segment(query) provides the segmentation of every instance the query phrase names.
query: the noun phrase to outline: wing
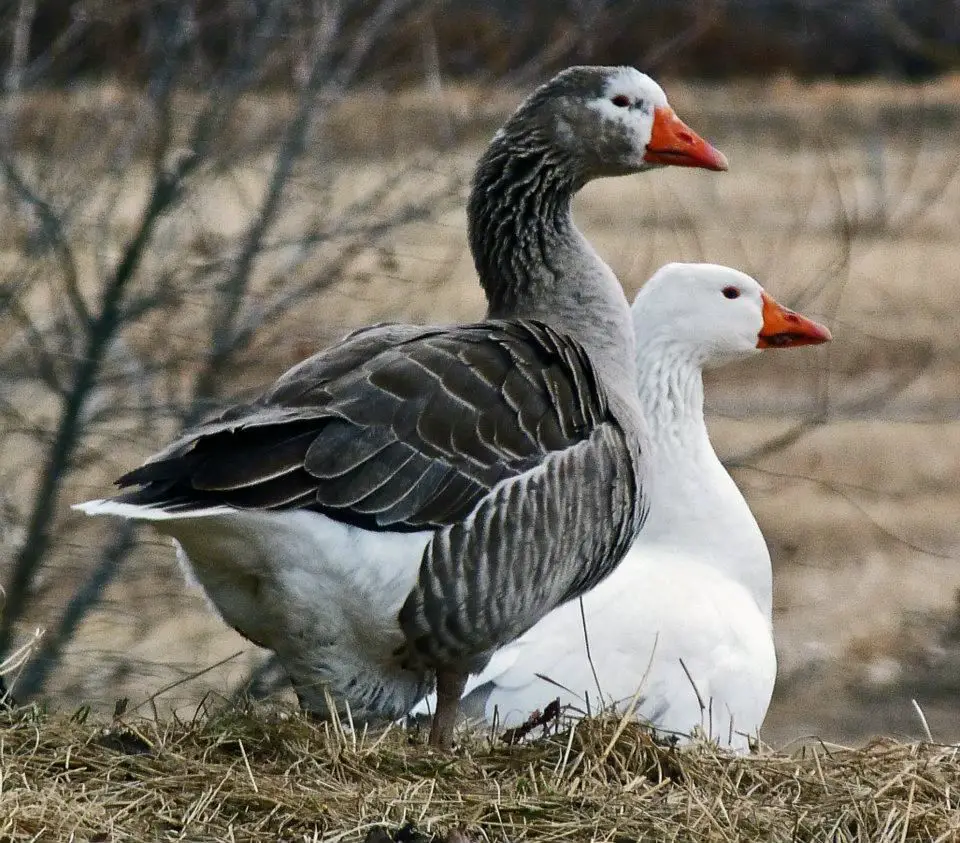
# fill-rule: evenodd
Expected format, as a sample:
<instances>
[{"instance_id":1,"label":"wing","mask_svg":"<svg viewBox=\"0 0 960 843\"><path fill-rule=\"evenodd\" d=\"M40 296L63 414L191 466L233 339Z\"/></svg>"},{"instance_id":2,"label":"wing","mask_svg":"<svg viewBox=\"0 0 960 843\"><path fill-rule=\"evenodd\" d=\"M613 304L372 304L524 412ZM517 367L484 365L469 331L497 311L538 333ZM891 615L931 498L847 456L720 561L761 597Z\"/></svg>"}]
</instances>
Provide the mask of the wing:
<instances>
[{"instance_id":1,"label":"wing","mask_svg":"<svg viewBox=\"0 0 960 843\"><path fill-rule=\"evenodd\" d=\"M473 673L481 671L494 650L517 638L558 606L589 591L614 569L629 549L646 515L645 502L640 490L639 453L633 440L613 421L597 426L588 439L562 451L551 453L536 468L498 485L465 520L438 531L425 551L417 583L401 609L400 620L407 642L401 655L408 664L442 665Z\"/></svg>"},{"instance_id":2,"label":"wing","mask_svg":"<svg viewBox=\"0 0 960 843\"><path fill-rule=\"evenodd\" d=\"M532 712L556 698L576 711L597 710L614 703L620 712L640 692L635 714L665 732L687 736L696 725L725 744L746 748L747 743L739 733L755 734L763 722L770 701L776 674L776 658L769 621L747 590L711 565L681 554L662 554L639 542L615 574L582 598L583 616L575 600L559 608L518 639L496 651L483 671L469 678L460 709L471 718L488 719L509 727L522 725ZM412 714L426 714L435 710L435 694L416 705Z\"/></svg>"},{"instance_id":3,"label":"wing","mask_svg":"<svg viewBox=\"0 0 960 843\"><path fill-rule=\"evenodd\" d=\"M265 509L309 508L350 524L378 530L418 530L443 527L462 521L499 482L521 475L540 464L546 455L575 446L611 420L606 396L581 346L540 323L524 321L491 321L452 328L384 326L363 330L290 370L259 401L231 409L194 430L117 483L123 487L140 486L119 496L119 500L179 512L217 505Z\"/></svg>"}]
</instances>

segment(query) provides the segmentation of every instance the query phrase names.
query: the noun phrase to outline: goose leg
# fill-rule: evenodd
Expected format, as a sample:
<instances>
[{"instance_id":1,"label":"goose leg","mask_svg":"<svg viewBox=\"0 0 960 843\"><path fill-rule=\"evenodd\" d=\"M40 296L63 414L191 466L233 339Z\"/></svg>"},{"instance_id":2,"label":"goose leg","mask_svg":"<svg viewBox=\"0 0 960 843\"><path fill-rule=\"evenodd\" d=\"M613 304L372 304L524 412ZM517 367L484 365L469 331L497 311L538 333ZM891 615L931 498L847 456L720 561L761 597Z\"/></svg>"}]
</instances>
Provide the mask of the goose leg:
<instances>
[{"instance_id":1,"label":"goose leg","mask_svg":"<svg viewBox=\"0 0 960 843\"><path fill-rule=\"evenodd\" d=\"M459 710L460 699L463 693L469 674L447 670L438 670L436 681L436 708L428 741L428 745L448 750L452 744L453 732Z\"/></svg>"}]
</instances>

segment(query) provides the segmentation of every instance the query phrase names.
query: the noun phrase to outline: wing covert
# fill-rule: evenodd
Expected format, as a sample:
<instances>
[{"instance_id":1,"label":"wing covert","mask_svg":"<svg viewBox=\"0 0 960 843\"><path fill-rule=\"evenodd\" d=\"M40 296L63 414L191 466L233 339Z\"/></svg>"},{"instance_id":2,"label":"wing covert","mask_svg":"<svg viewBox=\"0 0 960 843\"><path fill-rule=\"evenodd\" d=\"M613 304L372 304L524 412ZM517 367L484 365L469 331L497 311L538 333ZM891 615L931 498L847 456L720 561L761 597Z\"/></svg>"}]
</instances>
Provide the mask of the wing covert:
<instances>
[{"instance_id":1,"label":"wing covert","mask_svg":"<svg viewBox=\"0 0 960 843\"><path fill-rule=\"evenodd\" d=\"M445 527L464 519L497 484L537 466L549 453L569 448L584 440L609 417L606 396L581 346L539 322L490 321L451 328L425 328L391 325L363 330L291 369L258 401L228 410L194 430L117 483L123 487L140 486L118 497L127 502L186 510L219 504L270 509L306 508L368 529L411 530Z\"/></svg>"}]
</instances>

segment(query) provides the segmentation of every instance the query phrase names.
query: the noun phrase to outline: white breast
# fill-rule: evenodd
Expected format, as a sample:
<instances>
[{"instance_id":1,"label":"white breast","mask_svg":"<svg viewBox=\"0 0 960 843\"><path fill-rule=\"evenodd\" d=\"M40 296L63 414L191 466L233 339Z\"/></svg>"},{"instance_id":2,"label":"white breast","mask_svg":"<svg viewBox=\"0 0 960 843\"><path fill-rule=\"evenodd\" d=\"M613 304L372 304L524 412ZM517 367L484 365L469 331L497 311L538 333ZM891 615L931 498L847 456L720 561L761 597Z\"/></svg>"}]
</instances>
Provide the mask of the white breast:
<instances>
[{"instance_id":1,"label":"white breast","mask_svg":"<svg viewBox=\"0 0 960 843\"><path fill-rule=\"evenodd\" d=\"M769 621L745 587L694 559L665 549L636 546L611 576L582 598L583 614L577 601L558 608L521 638L497 652L484 672L470 679L465 710L506 726L517 726L556 697L575 714L611 706L622 712L640 692L636 713L663 731L685 737L698 727L708 736L741 751L762 724L772 693L777 666ZM428 698L416 711L427 712L434 702Z\"/></svg>"}]
</instances>

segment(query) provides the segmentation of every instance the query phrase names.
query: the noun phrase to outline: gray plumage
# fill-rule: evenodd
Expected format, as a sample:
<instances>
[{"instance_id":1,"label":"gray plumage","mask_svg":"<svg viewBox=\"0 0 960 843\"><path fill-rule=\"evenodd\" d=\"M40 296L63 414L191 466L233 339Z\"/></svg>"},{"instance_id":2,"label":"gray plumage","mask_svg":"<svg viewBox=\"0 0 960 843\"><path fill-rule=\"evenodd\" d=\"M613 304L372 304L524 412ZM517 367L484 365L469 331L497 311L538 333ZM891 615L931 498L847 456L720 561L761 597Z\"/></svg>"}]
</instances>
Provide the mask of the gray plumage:
<instances>
[{"instance_id":1,"label":"gray plumage","mask_svg":"<svg viewBox=\"0 0 960 843\"><path fill-rule=\"evenodd\" d=\"M302 363L253 404L232 409L187 434L143 466L119 478L118 485L140 487L115 498L120 502L184 513L222 504L242 509L306 509L367 530L411 531L442 527L426 548L416 588L399 614L409 644L398 656L406 669L425 669L437 663L468 670L480 669L492 650L515 637L542 617L544 609L581 594L610 570L632 541L639 494L625 434L610 413L606 395L580 344L538 322L492 320L454 328L387 327L365 330ZM619 530L594 530L612 518Z\"/></svg>"},{"instance_id":2,"label":"gray plumage","mask_svg":"<svg viewBox=\"0 0 960 843\"><path fill-rule=\"evenodd\" d=\"M370 530L419 530L459 523L503 479L519 476L541 463L546 455L586 440L597 427L612 422L604 392L583 349L576 342L535 321L491 321L452 328L382 328L363 331L304 362L251 405L233 408L187 434L145 465L121 477L118 485L141 487L118 497L118 501L187 512L219 504L272 510L301 507Z\"/></svg>"},{"instance_id":3,"label":"gray plumage","mask_svg":"<svg viewBox=\"0 0 960 843\"><path fill-rule=\"evenodd\" d=\"M197 427L118 483L129 490L111 500L81 505L92 514L116 514L147 520L179 541L189 566L227 621L250 639L277 652L306 707L325 714L323 685L360 720L401 716L438 680L439 707L454 708L467 673L481 668L495 649L526 631L555 607L586 592L616 567L644 520L640 452L642 426L635 391L634 342L629 308L617 280L575 227L570 214L571 196L591 178L642 171L654 110L667 104L657 84L630 68L578 68L565 72L534 93L498 133L477 168L468 210L470 246L490 305L487 321L454 327L377 326L359 331L287 372L261 398ZM312 513L310 522L258 518L245 522L241 513ZM609 98L622 90L636 105L635 111L611 108ZM430 739L447 744L453 722L447 715ZM197 521L216 518L216 530L198 530ZM356 562L341 557L346 547L355 548Z\"/></svg>"}]
</instances>

